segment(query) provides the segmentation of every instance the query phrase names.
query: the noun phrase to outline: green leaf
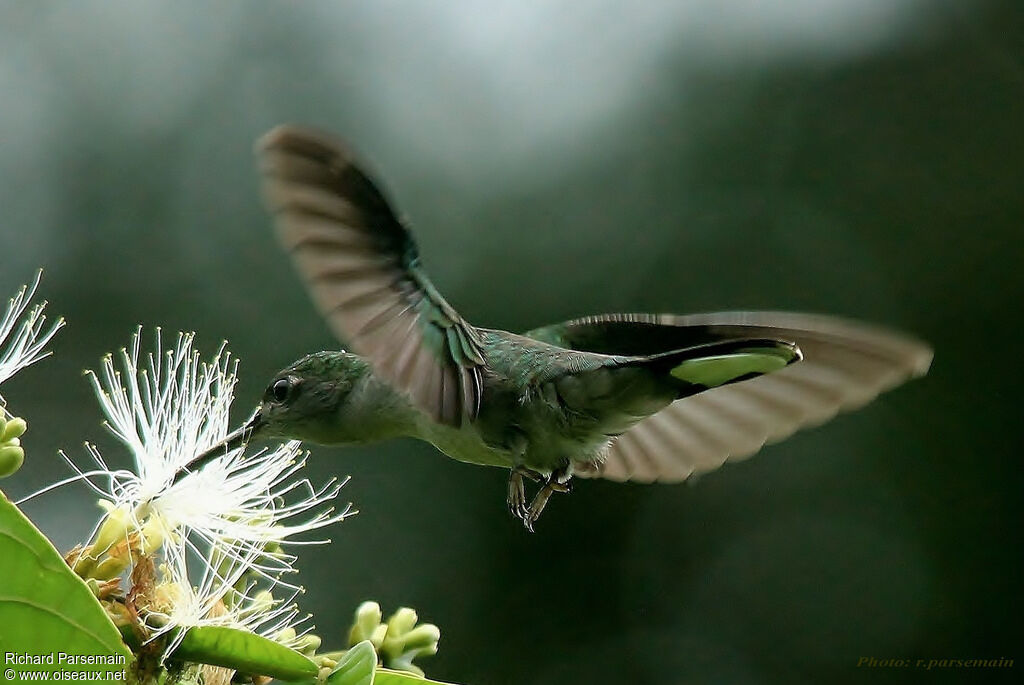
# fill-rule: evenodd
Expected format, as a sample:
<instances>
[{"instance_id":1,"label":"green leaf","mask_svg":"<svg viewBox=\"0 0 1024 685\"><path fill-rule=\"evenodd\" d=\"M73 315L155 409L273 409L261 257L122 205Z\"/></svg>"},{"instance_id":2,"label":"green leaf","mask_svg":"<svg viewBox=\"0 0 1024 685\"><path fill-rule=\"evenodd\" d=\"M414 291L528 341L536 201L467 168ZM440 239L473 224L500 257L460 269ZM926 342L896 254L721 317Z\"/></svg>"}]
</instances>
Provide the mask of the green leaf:
<instances>
[{"instance_id":1,"label":"green leaf","mask_svg":"<svg viewBox=\"0 0 1024 685\"><path fill-rule=\"evenodd\" d=\"M121 640L118 631L86 584L69 568L55 548L4 494L0 492L0 628L0 654L4 655L5 681L10 679L12 669L15 674L37 671L68 673L72 671L91 674L76 678L76 682L101 682L108 671L127 670L131 655ZM40 655L44 664L12 664L20 655ZM90 657L99 664L70 663L75 657Z\"/></svg>"},{"instance_id":2,"label":"green leaf","mask_svg":"<svg viewBox=\"0 0 1024 685\"><path fill-rule=\"evenodd\" d=\"M327 679L327 685L374 685L374 671L377 665L377 655L372 643L368 640L364 640L348 650Z\"/></svg>"},{"instance_id":3,"label":"green leaf","mask_svg":"<svg viewBox=\"0 0 1024 685\"><path fill-rule=\"evenodd\" d=\"M315 663L305 656L279 643L247 631L221 626L201 626L189 629L178 647L171 653L170 658L177 660L225 667L247 674L269 676L283 680L297 680L317 675L318 669Z\"/></svg>"},{"instance_id":4,"label":"green leaf","mask_svg":"<svg viewBox=\"0 0 1024 685\"><path fill-rule=\"evenodd\" d=\"M377 668L373 685L452 685L454 684L427 679L408 672Z\"/></svg>"}]
</instances>

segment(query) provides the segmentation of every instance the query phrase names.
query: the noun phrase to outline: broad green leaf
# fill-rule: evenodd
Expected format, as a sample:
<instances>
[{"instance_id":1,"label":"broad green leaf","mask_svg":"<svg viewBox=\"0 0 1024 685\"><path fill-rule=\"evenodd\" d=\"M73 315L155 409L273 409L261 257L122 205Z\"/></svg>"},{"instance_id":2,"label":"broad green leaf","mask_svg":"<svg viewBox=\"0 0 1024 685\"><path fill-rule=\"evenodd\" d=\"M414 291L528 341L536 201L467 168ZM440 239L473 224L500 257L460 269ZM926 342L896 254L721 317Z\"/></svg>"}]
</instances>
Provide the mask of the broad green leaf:
<instances>
[{"instance_id":1,"label":"broad green leaf","mask_svg":"<svg viewBox=\"0 0 1024 685\"><path fill-rule=\"evenodd\" d=\"M121 640L117 630L85 583L73 573L53 546L0 491L0 654L4 657L5 681L31 671L42 671L68 673L72 671L85 674L76 678L76 682L110 682L106 672L127 670L131 655ZM45 662L40 664L15 664L23 655L37 655ZM90 657L101 663L87 664L73 663L74 657Z\"/></svg>"},{"instance_id":2,"label":"broad green leaf","mask_svg":"<svg viewBox=\"0 0 1024 685\"><path fill-rule=\"evenodd\" d=\"M411 673L380 668L377 668L373 685L452 685L454 684L424 678Z\"/></svg>"},{"instance_id":3,"label":"broad green leaf","mask_svg":"<svg viewBox=\"0 0 1024 685\"><path fill-rule=\"evenodd\" d=\"M377 665L377 655L372 643L368 640L364 640L348 650L327 679L328 685L374 685L374 671Z\"/></svg>"},{"instance_id":4,"label":"broad green leaf","mask_svg":"<svg viewBox=\"0 0 1024 685\"><path fill-rule=\"evenodd\" d=\"M169 657L176 660L226 667L248 674L269 676L283 680L297 680L317 675L318 669L315 663L305 656L276 642L247 631L219 626L200 626L188 630L180 644Z\"/></svg>"}]
</instances>

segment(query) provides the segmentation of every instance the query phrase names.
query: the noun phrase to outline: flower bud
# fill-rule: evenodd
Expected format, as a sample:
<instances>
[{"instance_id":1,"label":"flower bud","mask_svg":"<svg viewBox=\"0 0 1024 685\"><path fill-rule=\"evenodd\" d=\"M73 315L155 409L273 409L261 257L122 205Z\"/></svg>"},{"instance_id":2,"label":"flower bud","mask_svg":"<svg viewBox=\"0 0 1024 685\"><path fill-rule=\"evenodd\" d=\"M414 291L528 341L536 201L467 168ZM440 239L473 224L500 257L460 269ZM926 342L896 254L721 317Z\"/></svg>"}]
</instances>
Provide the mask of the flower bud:
<instances>
[{"instance_id":1,"label":"flower bud","mask_svg":"<svg viewBox=\"0 0 1024 685\"><path fill-rule=\"evenodd\" d=\"M76 574L83 578L92 576L97 563L104 554L116 545L127 539L131 517L127 509L116 507L110 500L97 500L97 505L106 512L105 516L92 542L81 550L74 564L73 569ZM112 570L108 568L106 572Z\"/></svg>"},{"instance_id":2,"label":"flower bud","mask_svg":"<svg viewBox=\"0 0 1024 685\"><path fill-rule=\"evenodd\" d=\"M368 638L376 650L380 649L387 635L387 624L380 624L373 631Z\"/></svg>"},{"instance_id":3,"label":"flower bud","mask_svg":"<svg viewBox=\"0 0 1024 685\"><path fill-rule=\"evenodd\" d=\"M413 609L406 607L402 607L395 612L388 620L388 633L389 637L396 636L400 636L411 630L416 623L418 618L416 613Z\"/></svg>"},{"instance_id":4,"label":"flower bud","mask_svg":"<svg viewBox=\"0 0 1024 685\"><path fill-rule=\"evenodd\" d=\"M268 611L274 606L275 600L272 593L267 590L263 590L256 593L253 597L246 611L256 614L262 613Z\"/></svg>"},{"instance_id":5,"label":"flower bud","mask_svg":"<svg viewBox=\"0 0 1024 685\"><path fill-rule=\"evenodd\" d=\"M166 535L166 529L160 516L156 514L149 517L143 524L140 531L139 551L142 555L147 556L162 548Z\"/></svg>"},{"instance_id":6,"label":"flower bud","mask_svg":"<svg viewBox=\"0 0 1024 685\"><path fill-rule=\"evenodd\" d=\"M323 655L317 655L314 661L322 668L330 669L332 671L337 666L338 662L336 659Z\"/></svg>"},{"instance_id":7,"label":"flower bud","mask_svg":"<svg viewBox=\"0 0 1024 685\"><path fill-rule=\"evenodd\" d=\"M322 642L320 637L312 633L308 633L302 636L293 647L293 649L307 656L312 656L321 645Z\"/></svg>"},{"instance_id":8,"label":"flower bud","mask_svg":"<svg viewBox=\"0 0 1024 685\"><path fill-rule=\"evenodd\" d=\"M418 657L436 654L440 635L439 629L433 624L416 625L417 617L416 612L411 609L402 607L393 614L387 624L387 634L379 651L386 667L410 672L423 676L423 671L412 662Z\"/></svg>"},{"instance_id":9,"label":"flower bud","mask_svg":"<svg viewBox=\"0 0 1024 685\"><path fill-rule=\"evenodd\" d=\"M349 645L353 646L367 639L374 643L375 648L379 647L380 642L373 640L374 633L381 625L382 612L378 603L371 601L365 601L355 611L355 619L349 634ZM383 640L383 634L379 638Z\"/></svg>"},{"instance_id":10,"label":"flower bud","mask_svg":"<svg viewBox=\"0 0 1024 685\"><path fill-rule=\"evenodd\" d=\"M433 624L421 624L410 631L403 636L403 640L405 651L416 650L418 654L424 655L436 653L440 635L439 628Z\"/></svg>"},{"instance_id":11,"label":"flower bud","mask_svg":"<svg viewBox=\"0 0 1024 685\"><path fill-rule=\"evenodd\" d=\"M0 443L9 441L20 437L27 429L27 424L23 418L15 417L7 420L0 434Z\"/></svg>"},{"instance_id":12,"label":"flower bud","mask_svg":"<svg viewBox=\"0 0 1024 685\"><path fill-rule=\"evenodd\" d=\"M101 499L98 503L100 507L106 510L107 514L97 533L88 554L94 558L98 557L114 546L127 539L131 522L131 513L124 507L115 507L109 502Z\"/></svg>"},{"instance_id":13,"label":"flower bud","mask_svg":"<svg viewBox=\"0 0 1024 685\"><path fill-rule=\"evenodd\" d=\"M97 564L90 574L91 577L102 581L110 580L120 575L130 564L130 558L126 555L105 558Z\"/></svg>"},{"instance_id":14,"label":"flower bud","mask_svg":"<svg viewBox=\"0 0 1024 685\"><path fill-rule=\"evenodd\" d=\"M5 478L11 476L19 470L24 461L24 450L20 446L8 444L0 447L0 478Z\"/></svg>"}]
</instances>

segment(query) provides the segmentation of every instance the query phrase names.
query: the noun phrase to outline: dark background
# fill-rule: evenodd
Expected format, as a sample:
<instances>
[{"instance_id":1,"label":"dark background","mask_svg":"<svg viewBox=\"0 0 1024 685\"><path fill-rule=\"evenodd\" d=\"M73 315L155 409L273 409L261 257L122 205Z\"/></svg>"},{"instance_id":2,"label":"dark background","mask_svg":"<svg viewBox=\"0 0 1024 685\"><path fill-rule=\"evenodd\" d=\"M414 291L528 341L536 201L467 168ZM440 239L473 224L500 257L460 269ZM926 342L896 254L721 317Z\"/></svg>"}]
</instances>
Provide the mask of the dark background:
<instances>
[{"instance_id":1,"label":"dark background","mask_svg":"<svg viewBox=\"0 0 1024 685\"><path fill-rule=\"evenodd\" d=\"M127 455L106 437L83 370L125 344L137 324L195 331L206 354L226 338L242 363L235 413L240 421L275 370L306 352L336 346L277 247L257 194L251 142L273 124L289 121L319 125L347 137L369 158L415 229L433 280L470 322L515 331L583 314L617 310L686 312L739 308L779 308L840 313L912 331L935 345L933 372L869 406L704 477L692 487L585 483L553 501L531 536L504 511L505 471L464 466L412 440L352 450L313 449L312 476L353 475L343 494L362 512L333 531L334 543L302 552L303 603L328 643L337 643L358 601L412 606L442 629L441 652L424 666L433 677L475 684L580 682L725 683L956 681L1017 678L1020 672L931 672L857 668L858 658L1014 658L1021 662L1021 305L1024 294L1024 10L1018 1L839 0L762 3L702 0L626 3L466 2L142 3L122 2L0 2L0 292L5 298L43 266L41 293L69 323L53 345L54 356L3 385L10 408L30 421L25 469L2 487L15 498L69 473L57 449L85 458L83 439L99 441L110 462L127 465ZM72 486L25 505L28 513L63 548L83 538L98 512L84 487Z\"/></svg>"}]
</instances>

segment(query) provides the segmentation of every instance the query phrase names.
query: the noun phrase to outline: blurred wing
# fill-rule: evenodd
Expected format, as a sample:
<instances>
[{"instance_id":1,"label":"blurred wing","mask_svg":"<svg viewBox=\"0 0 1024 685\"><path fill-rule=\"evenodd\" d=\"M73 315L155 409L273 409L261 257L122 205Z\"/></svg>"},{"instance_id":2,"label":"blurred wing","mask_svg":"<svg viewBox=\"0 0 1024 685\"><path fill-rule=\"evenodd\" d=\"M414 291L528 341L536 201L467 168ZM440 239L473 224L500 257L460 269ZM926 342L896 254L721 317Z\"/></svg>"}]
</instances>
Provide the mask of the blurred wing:
<instances>
[{"instance_id":1,"label":"blurred wing","mask_svg":"<svg viewBox=\"0 0 1024 685\"><path fill-rule=\"evenodd\" d=\"M415 243L382 194L342 144L319 133L283 125L270 131L256 145L267 203L275 218L278 236L294 262L316 304L335 334L371 362L378 376L411 395L416 405L441 422L456 426L475 417L479 409L483 360L478 332L458 315L436 290L421 269Z\"/></svg>"},{"instance_id":2,"label":"blurred wing","mask_svg":"<svg viewBox=\"0 0 1024 685\"><path fill-rule=\"evenodd\" d=\"M586 318L533 331L529 335L584 349L614 346L625 354L648 353L680 343L746 337L774 338L796 342L803 354L803 360L771 373L681 399L629 429L611 445L605 463L595 470L577 475L621 481L679 482L696 472L713 470L729 459L739 459L756 453L763 445L786 438L799 429L820 424L840 412L861 407L884 391L927 372L933 355L928 345L898 333L835 317L777 312L730 312L684 316L662 315L612 315Z\"/></svg>"}]
</instances>

